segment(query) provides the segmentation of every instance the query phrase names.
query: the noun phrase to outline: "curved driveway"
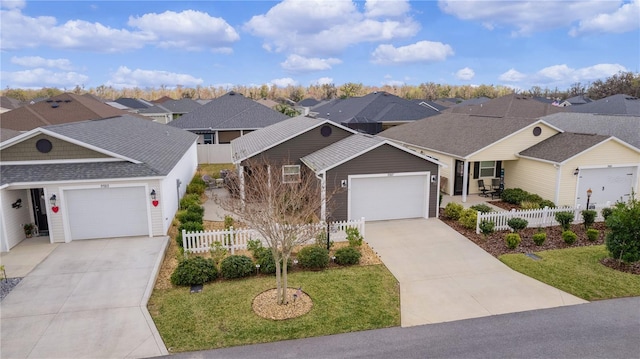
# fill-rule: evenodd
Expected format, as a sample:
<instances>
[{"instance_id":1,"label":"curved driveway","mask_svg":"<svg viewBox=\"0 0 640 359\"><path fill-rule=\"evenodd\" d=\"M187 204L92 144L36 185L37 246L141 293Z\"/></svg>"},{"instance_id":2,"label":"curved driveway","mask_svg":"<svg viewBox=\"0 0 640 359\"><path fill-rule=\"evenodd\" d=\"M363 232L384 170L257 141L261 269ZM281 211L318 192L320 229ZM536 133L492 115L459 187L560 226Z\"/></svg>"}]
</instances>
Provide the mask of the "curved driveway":
<instances>
[{"instance_id":1,"label":"curved driveway","mask_svg":"<svg viewBox=\"0 0 640 359\"><path fill-rule=\"evenodd\" d=\"M500 314L586 303L581 299L524 275L513 270L438 219L411 219L389 221L367 222L365 239L400 283L401 323L402 327L451 321Z\"/></svg>"}]
</instances>

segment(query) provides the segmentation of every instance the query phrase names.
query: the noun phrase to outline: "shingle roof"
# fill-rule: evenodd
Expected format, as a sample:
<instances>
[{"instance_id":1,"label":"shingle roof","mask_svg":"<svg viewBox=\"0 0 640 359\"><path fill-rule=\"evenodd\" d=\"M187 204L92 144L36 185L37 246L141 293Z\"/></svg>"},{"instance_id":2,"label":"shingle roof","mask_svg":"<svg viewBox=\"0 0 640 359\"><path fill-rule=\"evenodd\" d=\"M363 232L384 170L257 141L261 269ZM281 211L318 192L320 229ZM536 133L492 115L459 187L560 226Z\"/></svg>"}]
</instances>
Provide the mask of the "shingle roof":
<instances>
[{"instance_id":1,"label":"shingle roof","mask_svg":"<svg viewBox=\"0 0 640 359\"><path fill-rule=\"evenodd\" d=\"M308 107L312 107L317 105L321 102L320 101L314 98L307 98L302 100L297 103L298 106Z\"/></svg>"},{"instance_id":2,"label":"shingle roof","mask_svg":"<svg viewBox=\"0 0 640 359\"><path fill-rule=\"evenodd\" d=\"M452 113L469 114L485 116L520 118L527 118L534 119L551 114L565 111L564 108L541 102L526 96L515 94L511 94L499 97L478 105L455 107L449 110Z\"/></svg>"},{"instance_id":3,"label":"shingle roof","mask_svg":"<svg viewBox=\"0 0 640 359\"><path fill-rule=\"evenodd\" d=\"M50 125L111 117L127 114L127 112L113 107L96 100L89 97L68 93L64 93L47 100L24 106L2 114L0 118L0 127L23 131L28 131L38 127Z\"/></svg>"},{"instance_id":4,"label":"shingle roof","mask_svg":"<svg viewBox=\"0 0 640 359\"><path fill-rule=\"evenodd\" d=\"M14 109L18 108L22 106L22 102L20 100L13 98L5 96L0 96L0 107L11 110Z\"/></svg>"},{"instance_id":5,"label":"shingle roof","mask_svg":"<svg viewBox=\"0 0 640 359\"><path fill-rule=\"evenodd\" d=\"M640 116L606 115L602 115L586 113L559 113L547 116L540 119L557 127L569 132L598 134L600 135L613 136L637 148L640 148Z\"/></svg>"},{"instance_id":6,"label":"shingle roof","mask_svg":"<svg viewBox=\"0 0 640 359\"><path fill-rule=\"evenodd\" d=\"M432 116L439 114L439 112L430 108L419 105L413 102L385 92L375 92L362 97L355 97L335 100L320 106L315 107L313 111L318 113L320 117L327 118L337 123L343 124L350 123L364 123L405 122L417 120Z\"/></svg>"},{"instance_id":7,"label":"shingle roof","mask_svg":"<svg viewBox=\"0 0 640 359\"><path fill-rule=\"evenodd\" d=\"M273 110L239 94L230 92L207 103L175 120L168 125L188 130L207 129L256 129L265 127L284 120L288 119L289 117L277 111Z\"/></svg>"},{"instance_id":8,"label":"shingle roof","mask_svg":"<svg viewBox=\"0 0 640 359\"><path fill-rule=\"evenodd\" d=\"M619 94L611 96L598 100L577 106L571 106L567 107L567 111L572 112L585 113L604 114L635 115L640 115L640 100L639 98L623 94Z\"/></svg>"},{"instance_id":9,"label":"shingle roof","mask_svg":"<svg viewBox=\"0 0 640 359\"><path fill-rule=\"evenodd\" d=\"M561 163L594 146L612 137L609 136L598 135L592 134L582 134L567 132L563 132L555 135L519 153L522 156L536 158L557 163Z\"/></svg>"},{"instance_id":10,"label":"shingle roof","mask_svg":"<svg viewBox=\"0 0 640 359\"><path fill-rule=\"evenodd\" d=\"M378 135L382 137L457 156L465 157L539 121L534 119L488 117L449 113L444 113L440 115L390 128Z\"/></svg>"},{"instance_id":11,"label":"shingle roof","mask_svg":"<svg viewBox=\"0 0 640 359\"><path fill-rule=\"evenodd\" d=\"M121 156L141 162L137 164L129 161L117 162L83 163L16 166L12 165L3 165L1 183L39 181L50 181L76 179L123 178L156 176L163 176L168 174L197 140L197 135L178 129L129 115L104 119L49 126L42 129L75 140Z\"/></svg>"},{"instance_id":12,"label":"shingle roof","mask_svg":"<svg viewBox=\"0 0 640 359\"><path fill-rule=\"evenodd\" d=\"M593 102L593 100L583 95L577 95L579 96L574 96L565 100L566 101L573 105L577 105L586 104L592 102Z\"/></svg>"},{"instance_id":13,"label":"shingle roof","mask_svg":"<svg viewBox=\"0 0 640 359\"><path fill-rule=\"evenodd\" d=\"M119 98L114 101L131 109L142 109L147 108L152 106L153 104L146 101L140 99L130 98Z\"/></svg>"},{"instance_id":14,"label":"shingle roof","mask_svg":"<svg viewBox=\"0 0 640 359\"><path fill-rule=\"evenodd\" d=\"M14 137L18 136L19 135L23 133L20 131L9 129L0 129L0 142L2 142Z\"/></svg>"},{"instance_id":15,"label":"shingle roof","mask_svg":"<svg viewBox=\"0 0 640 359\"><path fill-rule=\"evenodd\" d=\"M462 101L451 106L452 107L457 107L472 106L486 103L487 102L491 101L491 99L483 96L484 97L478 97Z\"/></svg>"},{"instance_id":16,"label":"shingle roof","mask_svg":"<svg viewBox=\"0 0 640 359\"><path fill-rule=\"evenodd\" d=\"M357 154L365 152L380 145L386 140L377 136L362 134L354 134L315 152L301 158L301 161L316 173L329 169L338 164L346 159L356 156Z\"/></svg>"},{"instance_id":17,"label":"shingle roof","mask_svg":"<svg viewBox=\"0 0 640 359\"><path fill-rule=\"evenodd\" d=\"M179 113L185 114L193 111L202 106L201 104L194 100L187 98L176 100L167 100L161 103L161 106L167 109L171 112L181 114Z\"/></svg>"}]
</instances>

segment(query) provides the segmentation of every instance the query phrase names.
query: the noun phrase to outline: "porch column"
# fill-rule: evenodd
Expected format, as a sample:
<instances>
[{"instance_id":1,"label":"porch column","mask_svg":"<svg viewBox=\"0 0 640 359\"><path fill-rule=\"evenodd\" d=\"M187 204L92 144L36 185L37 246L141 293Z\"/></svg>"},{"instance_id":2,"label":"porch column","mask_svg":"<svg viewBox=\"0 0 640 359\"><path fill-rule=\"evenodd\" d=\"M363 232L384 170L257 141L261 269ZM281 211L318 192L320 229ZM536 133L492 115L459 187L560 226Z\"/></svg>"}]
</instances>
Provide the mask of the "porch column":
<instances>
[{"instance_id":1,"label":"porch column","mask_svg":"<svg viewBox=\"0 0 640 359\"><path fill-rule=\"evenodd\" d=\"M562 166L558 164L553 164L556 169L556 177L555 188L554 199L554 203L558 204L560 193L561 173Z\"/></svg>"},{"instance_id":2,"label":"porch column","mask_svg":"<svg viewBox=\"0 0 640 359\"><path fill-rule=\"evenodd\" d=\"M321 221L324 222L326 221L326 182L324 174L321 178Z\"/></svg>"},{"instance_id":3,"label":"porch column","mask_svg":"<svg viewBox=\"0 0 640 359\"><path fill-rule=\"evenodd\" d=\"M462 187L463 185L462 192L462 203L466 203L468 191L468 183L469 167L468 169L469 161L467 160L464 161L463 174L463 180Z\"/></svg>"}]
</instances>

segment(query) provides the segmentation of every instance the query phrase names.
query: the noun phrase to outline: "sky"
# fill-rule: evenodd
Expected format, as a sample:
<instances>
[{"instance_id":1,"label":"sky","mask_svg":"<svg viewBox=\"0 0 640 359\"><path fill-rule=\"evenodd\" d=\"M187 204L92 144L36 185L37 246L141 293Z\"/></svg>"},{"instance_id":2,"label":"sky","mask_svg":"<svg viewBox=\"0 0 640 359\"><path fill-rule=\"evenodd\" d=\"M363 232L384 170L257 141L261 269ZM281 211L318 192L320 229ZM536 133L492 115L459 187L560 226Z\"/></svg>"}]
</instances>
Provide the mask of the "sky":
<instances>
[{"instance_id":1,"label":"sky","mask_svg":"<svg viewBox=\"0 0 640 359\"><path fill-rule=\"evenodd\" d=\"M78 86L88 89L104 85L116 88L219 87L275 85L279 87L330 84L361 83L366 86L417 85L430 82L453 85L500 85L525 90L534 87L565 90L575 83L586 85L598 79L605 79L621 71L640 72L640 0L522 1L453 0L425 1L386 0L182 1L0 1L0 88L32 88L53 87L70 90Z\"/></svg>"}]
</instances>

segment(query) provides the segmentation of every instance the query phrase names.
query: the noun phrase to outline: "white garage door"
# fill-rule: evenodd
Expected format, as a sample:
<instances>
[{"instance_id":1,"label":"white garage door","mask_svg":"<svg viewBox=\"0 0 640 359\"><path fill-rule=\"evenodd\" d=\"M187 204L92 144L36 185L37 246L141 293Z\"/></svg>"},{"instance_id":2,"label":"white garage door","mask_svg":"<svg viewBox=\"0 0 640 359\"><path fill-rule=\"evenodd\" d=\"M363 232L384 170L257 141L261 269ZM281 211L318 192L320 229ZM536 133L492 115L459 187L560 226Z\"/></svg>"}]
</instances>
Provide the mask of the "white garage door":
<instances>
[{"instance_id":1,"label":"white garage door","mask_svg":"<svg viewBox=\"0 0 640 359\"><path fill-rule=\"evenodd\" d=\"M68 216L72 240L98 238L106 238L132 236L149 235L147 208L145 187L110 187L112 188L65 190L65 201L68 208Z\"/></svg>"},{"instance_id":2,"label":"white garage door","mask_svg":"<svg viewBox=\"0 0 640 359\"><path fill-rule=\"evenodd\" d=\"M386 174L373 177L366 177L350 176L349 193L349 220L355 220L363 217L368 221L397 219L427 217L429 174L420 173L411 175L397 174L390 176Z\"/></svg>"},{"instance_id":3,"label":"white garage door","mask_svg":"<svg viewBox=\"0 0 640 359\"><path fill-rule=\"evenodd\" d=\"M609 168L587 169L581 169L577 194L577 203L583 208L585 208L587 199L587 190L592 189L592 195L590 201L590 206L594 205L598 207L605 206L607 202L614 203L621 200L625 202L629 200L632 188L636 179L637 167L613 167Z\"/></svg>"}]
</instances>

